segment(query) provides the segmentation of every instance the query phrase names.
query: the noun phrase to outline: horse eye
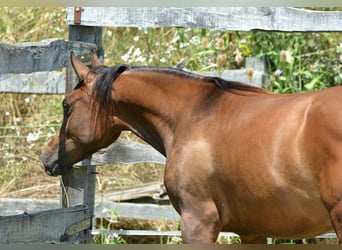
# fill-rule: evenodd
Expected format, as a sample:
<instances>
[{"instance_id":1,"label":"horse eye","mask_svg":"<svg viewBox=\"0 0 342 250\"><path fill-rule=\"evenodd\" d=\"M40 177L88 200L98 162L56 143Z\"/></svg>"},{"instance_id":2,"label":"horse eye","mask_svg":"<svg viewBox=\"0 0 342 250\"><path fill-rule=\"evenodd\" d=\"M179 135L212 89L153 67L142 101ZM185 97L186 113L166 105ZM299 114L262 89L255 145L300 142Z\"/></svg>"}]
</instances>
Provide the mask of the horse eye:
<instances>
[{"instance_id":1,"label":"horse eye","mask_svg":"<svg viewBox=\"0 0 342 250\"><path fill-rule=\"evenodd\" d=\"M72 107L68 104L64 102L63 103L63 109L65 114L68 114L70 110L70 107Z\"/></svg>"}]
</instances>

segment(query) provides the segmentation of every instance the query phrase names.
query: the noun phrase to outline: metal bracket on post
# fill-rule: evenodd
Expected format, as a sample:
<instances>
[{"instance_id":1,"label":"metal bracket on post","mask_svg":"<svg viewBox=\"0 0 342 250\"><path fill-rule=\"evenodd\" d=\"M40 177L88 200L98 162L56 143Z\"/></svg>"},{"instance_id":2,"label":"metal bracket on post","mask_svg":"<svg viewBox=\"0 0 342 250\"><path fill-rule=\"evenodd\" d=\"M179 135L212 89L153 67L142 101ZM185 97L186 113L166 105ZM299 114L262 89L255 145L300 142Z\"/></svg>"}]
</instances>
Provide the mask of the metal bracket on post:
<instances>
[{"instance_id":1,"label":"metal bracket on post","mask_svg":"<svg viewBox=\"0 0 342 250\"><path fill-rule=\"evenodd\" d=\"M81 24L81 19L82 7L74 7L74 24L79 24L77 25Z\"/></svg>"},{"instance_id":2,"label":"metal bracket on post","mask_svg":"<svg viewBox=\"0 0 342 250\"><path fill-rule=\"evenodd\" d=\"M91 220L92 219L88 218L76 223L71 225L67 227L64 233L60 238L61 243L62 242L66 242L68 241L70 237L74 236L76 234L88 229L90 229L91 224ZM80 235L77 236L79 240L85 240L81 238L80 239ZM90 236L86 234L85 238Z\"/></svg>"}]
</instances>

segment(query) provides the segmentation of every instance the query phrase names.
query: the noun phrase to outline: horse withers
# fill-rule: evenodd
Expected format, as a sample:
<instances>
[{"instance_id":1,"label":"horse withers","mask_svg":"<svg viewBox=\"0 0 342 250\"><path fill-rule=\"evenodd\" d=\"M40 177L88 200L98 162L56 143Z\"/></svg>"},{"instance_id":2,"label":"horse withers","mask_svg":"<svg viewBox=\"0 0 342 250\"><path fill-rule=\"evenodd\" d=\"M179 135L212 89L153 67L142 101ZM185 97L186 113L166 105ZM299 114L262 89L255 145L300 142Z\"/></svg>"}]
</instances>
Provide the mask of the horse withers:
<instances>
[{"instance_id":1,"label":"horse withers","mask_svg":"<svg viewBox=\"0 0 342 250\"><path fill-rule=\"evenodd\" d=\"M334 230L341 242L342 236L342 86L309 93L281 95L243 84L214 77L206 77L171 68L117 66L107 67L102 65L92 52L92 69L85 66L71 53L72 65L79 78L79 83L63 100L64 118L60 131L51 140L42 152L42 159L47 174L55 176L67 172L74 164L115 141L123 130L129 130L147 142L166 157L164 182L172 204L181 216L181 230L184 243L208 243L215 242L220 231L230 231L239 234L243 243L266 243L266 237L294 239L308 238Z\"/></svg>"}]
</instances>

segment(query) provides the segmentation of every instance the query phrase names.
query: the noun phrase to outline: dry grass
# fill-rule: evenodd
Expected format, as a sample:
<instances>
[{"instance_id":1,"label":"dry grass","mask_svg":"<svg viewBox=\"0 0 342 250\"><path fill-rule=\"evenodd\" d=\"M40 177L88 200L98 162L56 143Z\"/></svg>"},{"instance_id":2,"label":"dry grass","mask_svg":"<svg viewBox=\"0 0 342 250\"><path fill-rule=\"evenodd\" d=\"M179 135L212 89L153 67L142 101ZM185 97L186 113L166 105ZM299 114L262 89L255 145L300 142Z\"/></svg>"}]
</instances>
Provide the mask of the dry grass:
<instances>
[{"instance_id":1,"label":"dry grass","mask_svg":"<svg viewBox=\"0 0 342 250\"><path fill-rule=\"evenodd\" d=\"M48 139L55 133L57 128L54 124L60 123L61 115L61 110L59 106L63 96L47 96L23 94L0 93L0 197L18 197L45 198L57 197L59 189L58 179L49 177L43 171L41 162L39 158L41 149ZM8 43L34 42L39 41L51 37L67 39L67 26L64 21L66 14L65 8L6 8L0 8L0 41Z\"/></svg>"}]
</instances>

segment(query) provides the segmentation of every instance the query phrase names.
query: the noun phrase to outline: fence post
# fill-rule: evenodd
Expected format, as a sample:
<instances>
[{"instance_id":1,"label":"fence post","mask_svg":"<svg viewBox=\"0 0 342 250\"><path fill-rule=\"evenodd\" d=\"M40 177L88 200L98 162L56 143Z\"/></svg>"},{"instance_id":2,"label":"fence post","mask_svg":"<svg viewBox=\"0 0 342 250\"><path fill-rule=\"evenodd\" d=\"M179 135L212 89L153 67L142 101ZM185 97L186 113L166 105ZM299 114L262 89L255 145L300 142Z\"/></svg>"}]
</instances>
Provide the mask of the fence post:
<instances>
[{"instance_id":1,"label":"fence post","mask_svg":"<svg viewBox=\"0 0 342 250\"><path fill-rule=\"evenodd\" d=\"M62 176L61 181L61 204L63 208L74 206L81 204L86 204L89 209L90 221L90 225L88 230L81 232L74 236L80 239L84 239L85 243L91 243L91 236L89 230L92 226L92 218L94 215L95 188L95 177L96 166L81 166L77 168L72 168L70 172ZM84 165L87 165L86 160L84 160Z\"/></svg>"},{"instance_id":2,"label":"fence post","mask_svg":"<svg viewBox=\"0 0 342 250\"><path fill-rule=\"evenodd\" d=\"M91 217L94 215L95 192L96 176L96 166L90 166L90 159L86 159L82 161L82 166L77 168L73 167L69 173L62 176L61 181L61 203L62 207L74 206L78 204L86 204L89 208ZM103 59L102 38L102 27L92 27L77 25L69 25L69 40L97 44L97 53L101 59ZM77 82L77 77L70 64L66 71L66 94L68 94L74 87ZM84 238L86 243L91 243L90 231L87 230L78 237ZM90 223L92 223L92 218L90 218ZM90 229L92 225L88 228Z\"/></svg>"},{"instance_id":3,"label":"fence post","mask_svg":"<svg viewBox=\"0 0 342 250\"><path fill-rule=\"evenodd\" d=\"M103 61L104 56L104 52L102 42L102 27L85 26L77 25L68 25L69 29L68 38L71 41L78 41L91 43L96 44L97 48L97 54L99 58ZM66 82L66 93L70 92L73 88L74 86L77 82L77 77L72 68L73 67L67 67L66 75L67 73Z\"/></svg>"}]
</instances>

